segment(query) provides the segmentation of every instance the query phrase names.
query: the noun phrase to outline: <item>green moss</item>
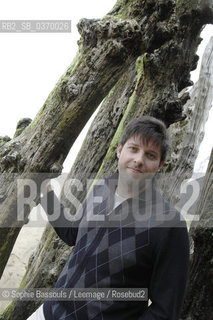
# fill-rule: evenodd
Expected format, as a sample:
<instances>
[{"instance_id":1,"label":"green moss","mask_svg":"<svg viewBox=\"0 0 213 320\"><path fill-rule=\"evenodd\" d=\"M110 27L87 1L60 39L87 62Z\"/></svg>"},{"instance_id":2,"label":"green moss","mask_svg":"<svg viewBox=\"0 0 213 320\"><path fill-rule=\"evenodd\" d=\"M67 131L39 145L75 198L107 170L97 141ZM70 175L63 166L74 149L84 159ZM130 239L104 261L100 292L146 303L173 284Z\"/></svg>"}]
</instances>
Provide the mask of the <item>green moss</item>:
<instances>
[{"instance_id":1,"label":"green moss","mask_svg":"<svg viewBox=\"0 0 213 320\"><path fill-rule=\"evenodd\" d=\"M1 138L0 143L0 148L2 146L11 140L12 139L8 136L3 136L5 137Z\"/></svg>"},{"instance_id":2,"label":"green moss","mask_svg":"<svg viewBox=\"0 0 213 320\"><path fill-rule=\"evenodd\" d=\"M23 131L25 129L21 128L19 129L17 129L14 135L14 139L15 138L20 135Z\"/></svg>"},{"instance_id":3,"label":"green moss","mask_svg":"<svg viewBox=\"0 0 213 320\"><path fill-rule=\"evenodd\" d=\"M137 1L135 0L118 0L112 10L111 9L112 15L115 19L116 18L126 19L130 14L129 14L131 10L131 6L135 3L137 4Z\"/></svg>"},{"instance_id":4,"label":"green moss","mask_svg":"<svg viewBox=\"0 0 213 320\"><path fill-rule=\"evenodd\" d=\"M52 243L52 240L55 233L53 228L51 228L49 232L48 236L45 242L44 250L47 251L49 250Z\"/></svg>"},{"instance_id":5,"label":"green moss","mask_svg":"<svg viewBox=\"0 0 213 320\"><path fill-rule=\"evenodd\" d=\"M15 300L14 302L13 300L9 305L3 312L0 316L0 319L8 320L12 320L10 314L11 316L11 312L12 314L15 308L16 304ZM18 289L19 290L25 287L25 280L24 277Z\"/></svg>"},{"instance_id":6,"label":"green moss","mask_svg":"<svg viewBox=\"0 0 213 320\"><path fill-rule=\"evenodd\" d=\"M7 308L6 306L6 308L0 316L0 320L12 320L10 316L10 315L13 311L15 308L15 303L13 302L11 302Z\"/></svg>"},{"instance_id":7,"label":"green moss","mask_svg":"<svg viewBox=\"0 0 213 320\"><path fill-rule=\"evenodd\" d=\"M60 122L57 127L58 133L63 132L68 126L67 119L75 119L77 117L79 110L78 110L71 108L69 109L68 109L64 115L62 120Z\"/></svg>"},{"instance_id":8,"label":"green moss","mask_svg":"<svg viewBox=\"0 0 213 320\"><path fill-rule=\"evenodd\" d=\"M146 52L143 56L143 62L144 66L151 62L151 58L149 58L147 53Z\"/></svg>"},{"instance_id":9,"label":"green moss","mask_svg":"<svg viewBox=\"0 0 213 320\"><path fill-rule=\"evenodd\" d=\"M11 140L12 139L8 136L4 136L3 139L3 141L7 142Z\"/></svg>"},{"instance_id":10,"label":"green moss","mask_svg":"<svg viewBox=\"0 0 213 320\"><path fill-rule=\"evenodd\" d=\"M147 53L146 53L142 56L138 57L137 61L136 62L136 70L137 74L136 78L137 80L137 84L138 86L139 82L144 81L145 69L151 61L151 58L149 58Z\"/></svg>"},{"instance_id":11,"label":"green moss","mask_svg":"<svg viewBox=\"0 0 213 320\"><path fill-rule=\"evenodd\" d=\"M138 59L136 61L136 77L137 85L141 77L144 73L144 57L138 57Z\"/></svg>"},{"instance_id":12,"label":"green moss","mask_svg":"<svg viewBox=\"0 0 213 320\"><path fill-rule=\"evenodd\" d=\"M29 125L32 121L30 118L22 118L24 119L20 119L17 124L16 129L14 136L14 138L15 138L21 134Z\"/></svg>"},{"instance_id":13,"label":"green moss","mask_svg":"<svg viewBox=\"0 0 213 320\"><path fill-rule=\"evenodd\" d=\"M181 128L182 128L187 125L188 125L188 119L186 120L180 121L179 124Z\"/></svg>"},{"instance_id":14,"label":"green moss","mask_svg":"<svg viewBox=\"0 0 213 320\"><path fill-rule=\"evenodd\" d=\"M135 88L132 94L129 99L129 102L126 109L122 119L113 138L106 155L98 172L97 177L99 176L104 167L106 162L108 162L108 160L112 159L115 154L115 152L119 143L125 126L125 123L127 119L134 111L134 107L136 103L138 98L137 91L139 84L141 85L142 82L144 82L144 66L150 61L147 57L147 54L142 55L144 56L138 58L136 62L136 83Z\"/></svg>"},{"instance_id":15,"label":"green moss","mask_svg":"<svg viewBox=\"0 0 213 320\"><path fill-rule=\"evenodd\" d=\"M24 288L26 285L25 276L24 276L19 286L19 289ZM28 270L28 268L25 273L26 276Z\"/></svg>"}]
</instances>

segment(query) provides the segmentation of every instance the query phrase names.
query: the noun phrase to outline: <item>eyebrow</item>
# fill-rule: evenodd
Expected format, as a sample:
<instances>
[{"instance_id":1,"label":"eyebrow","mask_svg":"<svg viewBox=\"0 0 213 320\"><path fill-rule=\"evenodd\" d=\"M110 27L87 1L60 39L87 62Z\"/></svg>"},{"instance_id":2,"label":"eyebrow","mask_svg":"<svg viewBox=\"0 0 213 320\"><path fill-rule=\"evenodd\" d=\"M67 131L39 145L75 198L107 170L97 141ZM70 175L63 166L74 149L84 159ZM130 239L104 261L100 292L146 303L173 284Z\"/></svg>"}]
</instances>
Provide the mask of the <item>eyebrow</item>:
<instances>
[{"instance_id":1,"label":"eyebrow","mask_svg":"<svg viewBox=\"0 0 213 320\"><path fill-rule=\"evenodd\" d=\"M140 149L140 145L137 144L133 142L128 142L128 145L132 145L136 147L139 147ZM157 152L151 149L148 150L148 151L153 153L157 155L160 153L158 152Z\"/></svg>"}]
</instances>

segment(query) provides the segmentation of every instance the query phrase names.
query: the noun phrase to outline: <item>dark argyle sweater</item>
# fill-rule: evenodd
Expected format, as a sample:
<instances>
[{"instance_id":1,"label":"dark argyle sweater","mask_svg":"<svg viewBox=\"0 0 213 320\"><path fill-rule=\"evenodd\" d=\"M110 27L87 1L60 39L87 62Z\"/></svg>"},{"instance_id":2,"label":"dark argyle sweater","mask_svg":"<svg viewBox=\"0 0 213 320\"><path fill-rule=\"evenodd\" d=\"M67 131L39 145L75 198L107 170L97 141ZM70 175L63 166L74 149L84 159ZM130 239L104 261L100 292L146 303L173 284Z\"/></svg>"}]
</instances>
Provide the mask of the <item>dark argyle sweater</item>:
<instances>
[{"instance_id":1,"label":"dark argyle sweater","mask_svg":"<svg viewBox=\"0 0 213 320\"><path fill-rule=\"evenodd\" d=\"M116 175L107 179L101 184L94 187L83 207L83 216L80 222L66 222L63 205L60 204L53 192L48 193L49 205L48 213L52 213L53 196L57 208L61 213L57 221L51 222L60 238L70 246L75 246L56 284L56 288L148 288L148 297L152 302L149 307L147 301L88 301L45 301L44 306L44 315L46 320L113 320L117 319L126 320L173 320L178 319L183 301L188 269L189 251L188 235L186 225L178 212L174 209L163 198L153 185L137 198L131 198L126 200L113 210L113 202L116 183L110 182L118 177ZM89 219L87 215L89 211L95 216L103 216L99 220Z\"/></svg>"}]
</instances>

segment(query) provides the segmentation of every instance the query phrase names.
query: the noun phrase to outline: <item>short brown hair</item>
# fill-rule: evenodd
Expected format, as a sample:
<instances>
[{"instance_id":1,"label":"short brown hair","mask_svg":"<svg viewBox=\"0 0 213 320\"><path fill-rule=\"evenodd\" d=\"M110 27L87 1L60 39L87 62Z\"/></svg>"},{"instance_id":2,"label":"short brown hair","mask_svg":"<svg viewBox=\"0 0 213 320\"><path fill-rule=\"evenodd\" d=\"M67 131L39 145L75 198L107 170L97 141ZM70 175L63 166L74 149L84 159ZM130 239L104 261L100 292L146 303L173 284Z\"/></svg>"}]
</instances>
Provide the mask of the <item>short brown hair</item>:
<instances>
[{"instance_id":1,"label":"short brown hair","mask_svg":"<svg viewBox=\"0 0 213 320\"><path fill-rule=\"evenodd\" d=\"M121 138L120 143L123 146L130 137L135 136L140 136L145 143L147 143L151 140L153 140L156 145L161 145L161 161L164 161L166 157L167 153L170 148L171 144L170 140L165 124L161 121L153 117L149 116L142 116L144 117L136 118L134 119L129 122L125 128Z\"/></svg>"}]
</instances>

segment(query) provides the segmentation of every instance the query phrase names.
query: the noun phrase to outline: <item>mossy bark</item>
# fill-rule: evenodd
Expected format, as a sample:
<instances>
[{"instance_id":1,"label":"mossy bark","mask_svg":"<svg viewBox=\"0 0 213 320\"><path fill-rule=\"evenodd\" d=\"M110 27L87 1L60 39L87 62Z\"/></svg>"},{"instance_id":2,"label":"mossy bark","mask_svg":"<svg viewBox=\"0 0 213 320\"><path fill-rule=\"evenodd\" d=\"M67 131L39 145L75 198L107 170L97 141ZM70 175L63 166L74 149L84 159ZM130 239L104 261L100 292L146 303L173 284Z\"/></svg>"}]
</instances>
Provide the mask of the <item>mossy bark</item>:
<instances>
[{"instance_id":1,"label":"mossy bark","mask_svg":"<svg viewBox=\"0 0 213 320\"><path fill-rule=\"evenodd\" d=\"M20 171L53 172L59 175L64 160L72 144L87 120L103 98L107 96L102 105L100 110L93 123L76 161L70 173L69 178L79 179L84 182L88 179L94 177L99 171L99 176L108 175L116 169L116 146L124 126L131 118L146 114L152 115L164 120L167 126L184 119L183 106L189 96L179 96L182 89L191 84L189 80L191 71L196 67L197 59L195 53L200 40L199 35L203 25L207 22L204 8L199 5L200 1L189 0L191 10L184 19L186 13L181 13L177 6L181 2L144 0L124 1L119 0L111 12L101 20L88 20L84 19L78 24L81 35L79 55L73 64L59 82L34 121L16 141L21 144L20 159L15 167L14 163L8 167L9 172L18 167ZM30 263L25 279L25 287L49 286L53 285L64 263L70 252L70 248L49 248L50 243L57 244L60 240L48 228L45 233L49 240L43 239L38 250L35 255L39 261L45 260L43 264L33 268ZM38 306L31 302L16 302L1 316L1 320L10 319L26 319L34 310ZM209 5L208 22L213 23L212 9ZM85 192L77 195L81 201L85 196ZM66 256L62 261L62 265L55 262ZM48 245L48 250L41 250ZM22 316L17 312L22 309ZM63 202L66 203L66 198L62 197ZM29 279L33 273L34 280ZM52 273L52 281L48 280ZM24 155L28 161L23 161ZM22 159L23 166L19 167ZM193 20L196 12L197 18ZM41 277L43 271L45 276Z\"/></svg>"},{"instance_id":2,"label":"mossy bark","mask_svg":"<svg viewBox=\"0 0 213 320\"><path fill-rule=\"evenodd\" d=\"M213 217L212 213L213 209L213 151L212 151L204 182L203 188L198 201L196 214L199 215L200 219L198 223L193 223L190 233L194 243L194 252L191 259L190 272L186 297L181 319L200 320L209 320L213 319L213 303L212 305L213 290L212 279L213 271Z\"/></svg>"},{"instance_id":3,"label":"mossy bark","mask_svg":"<svg viewBox=\"0 0 213 320\"><path fill-rule=\"evenodd\" d=\"M204 52L201 64L201 67L198 81L194 85L189 91L190 99L184 104L183 111L185 117L182 121L172 124L169 128L169 132L172 137L173 145L166 164L161 171L161 175L160 188L163 190L164 194L169 201L176 204L177 209L180 209L183 203L180 194L182 181L191 177L195 160L198 154L200 143L202 142L204 135L204 127L209 115L209 112L212 106L213 94L213 36L209 42ZM187 93L183 89L182 96L183 101ZM166 171L166 175L164 179L162 173ZM168 185L168 180L171 183Z\"/></svg>"}]
</instances>

